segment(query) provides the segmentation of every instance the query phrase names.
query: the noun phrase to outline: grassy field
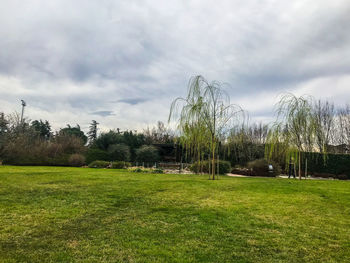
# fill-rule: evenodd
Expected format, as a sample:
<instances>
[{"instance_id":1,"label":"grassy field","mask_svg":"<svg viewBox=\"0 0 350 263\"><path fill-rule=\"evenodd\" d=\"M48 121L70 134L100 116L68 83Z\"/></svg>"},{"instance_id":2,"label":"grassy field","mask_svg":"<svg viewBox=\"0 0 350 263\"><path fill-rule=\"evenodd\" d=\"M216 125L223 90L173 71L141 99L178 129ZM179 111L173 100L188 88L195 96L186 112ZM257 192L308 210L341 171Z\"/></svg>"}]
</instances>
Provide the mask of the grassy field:
<instances>
[{"instance_id":1,"label":"grassy field","mask_svg":"<svg viewBox=\"0 0 350 263\"><path fill-rule=\"evenodd\" d=\"M159 175L130 173L120 170L106 170L81 168L29 167L18 167L0 166L0 262L350 262L350 181L320 181L312 180L304 181L268 178L241 178L223 177L218 181L209 181L206 176L192 175Z\"/></svg>"}]
</instances>

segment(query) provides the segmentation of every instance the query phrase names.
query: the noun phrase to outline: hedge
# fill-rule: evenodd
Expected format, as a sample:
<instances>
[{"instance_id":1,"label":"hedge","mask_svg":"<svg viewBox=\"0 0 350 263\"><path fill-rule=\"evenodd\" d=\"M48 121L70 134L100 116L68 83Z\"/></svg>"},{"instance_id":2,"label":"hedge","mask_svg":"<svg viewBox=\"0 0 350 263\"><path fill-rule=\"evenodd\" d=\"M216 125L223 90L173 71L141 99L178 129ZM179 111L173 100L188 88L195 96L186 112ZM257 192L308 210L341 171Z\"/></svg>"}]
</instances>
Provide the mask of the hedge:
<instances>
[{"instance_id":1,"label":"hedge","mask_svg":"<svg viewBox=\"0 0 350 263\"><path fill-rule=\"evenodd\" d=\"M86 156L86 162L89 164L94 161L99 160L107 161L111 161L111 159L107 151L105 151L95 148L91 148L87 151Z\"/></svg>"},{"instance_id":2,"label":"hedge","mask_svg":"<svg viewBox=\"0 0 350 263\"><path fill-rule=\"evenodd\" d=\"M4 164L8 165L27 166L70 166L69 161L70 154L63 154L56 157L46 157L42 158L34 156L28 156L22 157L22 156L17 158L9 159L4 158L3 163Z\"/></svg>"},{"instance_id":3,"label":"hedge","mask_svg":"<svg viewBox=\"0 0 350 263\"><path fill-rule=\"evenodd\" d=\"M350 154L328 154L324 155L319 153L313 153L307 152L309 153L302 153L301 160L301 164L304 171L305 167L305 161L307 157L308 173L313 174L330 174L338 176L341 175L346 175L348 180L350 177Z\"/></svg>"}]
</instances>

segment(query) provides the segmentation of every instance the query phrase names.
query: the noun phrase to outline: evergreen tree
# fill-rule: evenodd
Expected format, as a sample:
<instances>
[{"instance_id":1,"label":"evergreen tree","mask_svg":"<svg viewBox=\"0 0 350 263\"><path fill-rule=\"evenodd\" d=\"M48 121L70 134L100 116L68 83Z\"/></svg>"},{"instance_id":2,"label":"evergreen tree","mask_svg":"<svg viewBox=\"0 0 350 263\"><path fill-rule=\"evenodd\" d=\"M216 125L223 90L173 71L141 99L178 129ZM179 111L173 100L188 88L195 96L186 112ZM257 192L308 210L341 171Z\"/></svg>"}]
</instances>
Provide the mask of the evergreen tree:
<instances>
[{"instance_id":1,"label":"evergreen tree","mask_svg":"<svg viewBox=\"0 0 350 263\"><path fill-rule=\"evenodd\" d=\"M96 120L92 120L91 124L90 124L88 133L87 133L90 145L93 144L97 137L97 125L99 124Z\"/></svg>"},{"instance_id":2,"label":"evergreen tree","mask_svg":"<svg viewBox=\"0 0 350 263\"><path fill-rule=\"evenodd\" d=\"M33 122L32 120L31 126L33 129L39 133L40 137L47 139L49 139L51 136L51 126L47 120L45 122L41 120L34 120Z\"/></svg>"},{"instance_id":3,"label":"evergreen tree","mask_svg":"<svg viewBox=\"0 0 350 263\"><path fill-rule=\"evenodd\" d=\"M76 127L73 127L68 124L67 127L60 130L59 134L64 135L62 134L67 135L74 136L79 138L82 139L84 145L85 145L87 141L87 137L81 129L78 123Z\"/></svg>"}]
</instances>

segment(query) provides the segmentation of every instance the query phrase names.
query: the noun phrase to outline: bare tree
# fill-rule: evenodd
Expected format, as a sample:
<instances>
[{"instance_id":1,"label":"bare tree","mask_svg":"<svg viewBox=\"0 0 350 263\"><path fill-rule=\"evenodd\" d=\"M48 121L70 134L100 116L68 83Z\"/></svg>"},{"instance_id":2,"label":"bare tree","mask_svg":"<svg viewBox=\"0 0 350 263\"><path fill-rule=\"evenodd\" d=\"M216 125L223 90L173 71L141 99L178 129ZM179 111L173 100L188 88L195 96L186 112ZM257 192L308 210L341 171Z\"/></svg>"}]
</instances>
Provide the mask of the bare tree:
<instances>
[{"instance_id":1,"label":"bare tree","mask_svg":"<svg viewBox=\"0 0 350 263\"><path fill-rule=\"evenodd\" d=\"M338 137L338 143L341 145L345 145L347 149L348 148L350 144L350 105L347 105L342 108L338 110L337 117L337 121L338 127L340 134Z\"/></svg>"},{"instance_id":2,"label":"bare tree","mask_svg":"<svg viewBox=\"0 0 350 263\"><path fill-rule=\"evenodd\" d=\"M243 164L256 159L263 158L264 154L264 145L266 141L268 133L268 126L262 123L258 123L251 124L245 123L241 125L233 127L228 138L228 151L234 156L230 157L238 164Z\"/></svg>"},{"instance_id":3,"label":"bare tree","mask_svg":"<svg viewBox=\"0 0 350 263\"><path fill-rule=\"evenodd\" d=\"M173 142L175 136L173 132L170 128L166 127L164 123L160 121L158 121L157 124L157 126L152 128L151 130L148 126L148 128L143 130L143 133L146 139L147 143L151 144L154 143L169 143Z\"/></svg>"},{"instance_id":4,"label":"bare tree","mask_svg":"<svg viewBox=\"0 0 350 263\"><path fill-rule=\"evenodd\" d=\"M318 100L318 101L314 103L313 107L313 111L316 128L315 131L315 137L317 146L320 152L323 153L328 150L329 145L334 143L334 139L333 134L334 136L335 115L335 111L334 104L327 101Z\"/></svg>"}]
</instances>

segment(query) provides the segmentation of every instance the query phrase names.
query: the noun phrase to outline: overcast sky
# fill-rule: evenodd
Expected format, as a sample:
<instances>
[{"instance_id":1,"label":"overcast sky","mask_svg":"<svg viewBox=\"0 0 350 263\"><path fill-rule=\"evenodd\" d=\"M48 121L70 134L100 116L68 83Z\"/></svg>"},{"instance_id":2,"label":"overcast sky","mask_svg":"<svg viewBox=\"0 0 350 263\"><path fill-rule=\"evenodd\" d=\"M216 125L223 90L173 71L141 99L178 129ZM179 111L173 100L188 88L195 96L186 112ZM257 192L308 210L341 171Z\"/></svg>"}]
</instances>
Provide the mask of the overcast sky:
<instances>
[{"instance_id":1,"label":"overcast sky","mask_svg":"<svg viewBox=\"0 0 350 263\"><path fill-rule=\"evenodd\" d=\"M20 99L27 101L25 116L31 119L48 119L55 129L66 125L79 123L85 130L92 119L98 120L101 128L141 129L155 124L159 120L166 122L171 101L178 96L185 96L189 77L200 74L209 80L216 80L229 84L227 90L231 97L231 102L239 104L250 113L253 120L269 121L278 95L284 92L292 92L298 95L306 94L344 104L350 101L350 0L272 0L164 1L49 0L1 0L0 17L0 112L9 113L20 110Z\"/></svg>"}]
</instances>

